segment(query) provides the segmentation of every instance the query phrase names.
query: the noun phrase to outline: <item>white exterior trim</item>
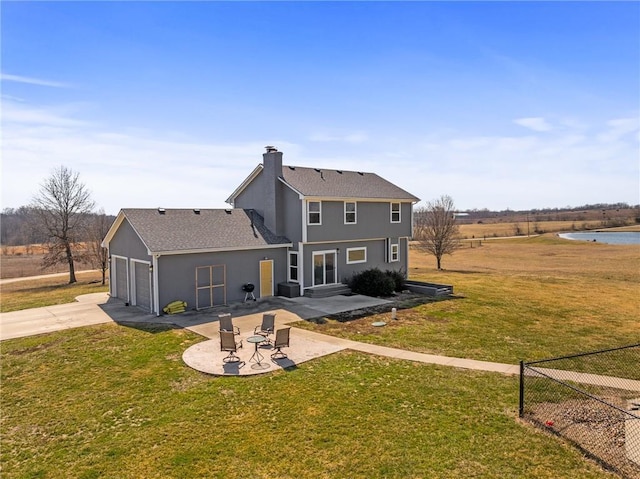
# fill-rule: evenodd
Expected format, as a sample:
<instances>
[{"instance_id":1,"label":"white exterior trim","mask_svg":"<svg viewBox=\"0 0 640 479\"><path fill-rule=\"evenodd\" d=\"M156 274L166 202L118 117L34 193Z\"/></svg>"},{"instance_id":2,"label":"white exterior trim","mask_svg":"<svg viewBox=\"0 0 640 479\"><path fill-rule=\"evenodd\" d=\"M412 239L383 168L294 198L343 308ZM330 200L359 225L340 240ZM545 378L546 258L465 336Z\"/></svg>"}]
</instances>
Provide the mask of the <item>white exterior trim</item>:
<instances>
[{"instance_id":1,"label":"white exterior trim","mask_svg":"<svg viewBox=\"0 0 640 479\"><path fill-rule=\"evenodd\" d=\"M153 290L153 305L152 312L159 316L160 316L159 297L159 288L157 287L158 283L159 273L159 263L158 261L159 255L152 255L153 277L153 281L151 286Z\"/></svg>"},{"instance_id":2,"label":"white exterior trim","mask_svg":"<svg viewBox=\"0 0 640 479\"><path fill-rule=\"evenodd\" d=\"M124 299L118 296L117 285L117 280L118 274L117 267L117 263L114 259L120 259L124 260L126 267L126 271L125 275L127 282L127 293L126 302L130 302L130 287L129 280L130 282L129 271L129 258L124 256L114 254L111 257L114 263L110 264L110 269L113 268L113 275L116 279L116 281L110 281L110 293L112 297L116 297ZM115 294L113 293L115 288Z\"/></svg>"},{"instance_id":3,"label":"white exterior trim","mask_svg":"<svg viewBox=\"0 0 640 479\"><path fill-rule=\"evenodd\" d=\"M249 175L236 189L226 200L225 202L229 204L233 205L236 197L254 180L263 169L263 165L259 164Z\"/></svg>"},{"instance_id":4,"label":"white exterior trim","mask_svg":"<svg viewBox=\"0 0 640 479\"><path fill-rule=\"evenodd\" d=\"M293 243L282 243L284 244L255 246L247 247L235 247L212 249L199 249L176 251L160 251L154 252L148 251L149 256L158 255L156 256L169 255L194 254L207 253L213 253L235 251L252 251L266 249L289 248L293 246Z\"/></svg>"},{"instance_id":5,"label":"white exterior trim","mask_svg":"<svg viewBox=\"0 0 640 479\"><path fill-rule=\"evenodd\" d=\"M338 271L338 252L336 249L331 250L312 251L312 259L311 264L314 269L315 260L315 256L320 255L333 254L335 259L334 266L334 281L330 283L326 283L326 269L323 273L324 278L325 282L320 285L315 285L315 272L312 273L312 287L328 285L334 284L338 284L338 280L339 276Z\"/></svg>"},{"instance_id":6,"label":"white exterior trim","mask_svg":"<svg viewBox=\"0 0 640 479\"><path fill-rule=\"evenodd\" d=\"M304 264L305 263L304 258L304 243L300 242L298 245L299 259L299 279L300 291L300 295L303 295L304 291L304 275L305 271Z\"/></svg>"},{"instance_id":7,"label":"white exterior trim","mask_svg":"<svg viewBox=\"0 0 640 479\"><path fill-rule=\"evenodd\" d=\"M152 272L151 270L152 262L149 261L132 258L130 260L131 263L139 263L147 265L149 284L150 289L149 293L150 309L151 313L154 309L153 294ZM138 304L137 298L136 283L136 269L134 264L131 270L131 284L134 286L129 288L131 292L131 299L130 304L137 306Z\"/></svg>"}]
</instances>

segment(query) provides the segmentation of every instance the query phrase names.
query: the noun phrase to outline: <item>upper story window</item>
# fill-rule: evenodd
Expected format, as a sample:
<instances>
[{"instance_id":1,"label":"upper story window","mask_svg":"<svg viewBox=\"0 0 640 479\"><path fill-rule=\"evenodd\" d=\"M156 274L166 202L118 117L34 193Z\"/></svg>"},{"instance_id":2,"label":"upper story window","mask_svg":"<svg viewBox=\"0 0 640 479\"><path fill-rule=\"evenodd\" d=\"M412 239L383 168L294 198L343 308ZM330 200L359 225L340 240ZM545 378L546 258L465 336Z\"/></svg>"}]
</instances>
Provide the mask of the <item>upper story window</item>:
<instances>
[{"instance_id":1,"label":"upper story window","mask_svg":"<svg viewBox=\"0 0 640 479\"><path fill-rule=\"evenodd\" d=\"M357 206L356 202L344 202L344 224L357 224Z\"/></svg>"},{"instance_id":2,"label":"upper story window","mask_svg":"<svg viewBox=\"0 0 640 479\"><path fill-rule=\"evenodd\" d=\"M313 225L321 225L321 202L317 201L308 201L308 224Z\"/></svg>"},{"instance_id":3,"label":"upper story window","mask_svg":"<svg viewBox=\"0 0 640 479\"><path fill-rule=\"evenodd\" d=\"M390 219L392 223L400 223L401 221L401 203L396 203L394 202L390 204Z\"/></svg>"}]
</instances>

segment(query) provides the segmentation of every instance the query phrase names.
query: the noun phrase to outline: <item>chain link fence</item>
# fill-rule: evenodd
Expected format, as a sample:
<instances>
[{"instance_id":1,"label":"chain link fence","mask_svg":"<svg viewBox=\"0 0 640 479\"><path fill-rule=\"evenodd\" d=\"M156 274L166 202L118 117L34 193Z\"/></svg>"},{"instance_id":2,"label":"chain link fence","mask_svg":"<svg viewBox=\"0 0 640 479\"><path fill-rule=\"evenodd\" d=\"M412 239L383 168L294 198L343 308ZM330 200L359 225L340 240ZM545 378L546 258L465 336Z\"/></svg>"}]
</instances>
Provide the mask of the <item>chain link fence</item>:
<instances>
[{"instance_id":1,"label":"chain link fence","mask_svg":"<svg viewBox=\"0 0 640 479\"><path fill-rule=\"evenodd\" d=\"M640 343L622 347L556 358L520 363L520 417L550 432L566 439L603 466L625 478L640 479Z\"/></svg>"}]
</instances>

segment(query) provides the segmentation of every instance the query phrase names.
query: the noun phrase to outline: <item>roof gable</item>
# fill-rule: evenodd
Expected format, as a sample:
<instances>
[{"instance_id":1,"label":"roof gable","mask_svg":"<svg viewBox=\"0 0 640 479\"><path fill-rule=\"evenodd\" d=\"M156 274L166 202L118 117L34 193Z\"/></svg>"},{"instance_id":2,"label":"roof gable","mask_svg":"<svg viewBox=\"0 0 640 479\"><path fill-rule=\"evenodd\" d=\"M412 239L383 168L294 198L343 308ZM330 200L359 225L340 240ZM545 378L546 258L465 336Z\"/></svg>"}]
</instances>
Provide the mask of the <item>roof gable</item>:
<instances>
[{"instance_id":1,"label":"roof gable","mask_svg":"<svg viewBox=\"0 0 640 479\"><path fill-rule=\"evenodd\" d=\"M381 200L402 200L416 202L420 199L374 173L291 166L283 166L281 180L295 192L305 197L324 198L345 198ZM259 164L252 172L230 196L226 202L233 204L233 202L251 182L255 180L263 170L263 165Z\"/></svg>"},{"instance_id":2,"label":"roof gable","mask_svg":"<svg viewBox=\"0 0 640 479\"><path fill-rule=\"evenodd\" d=\"M275 236L264 226L262 217L252 210L234 209L203 209L199 210L187 209L123 209L121 212L131 225L148 249L150 254L164 253L164 254L197 251L251 249L291 244L287 238Z\"/></svg>"}]
</instances>

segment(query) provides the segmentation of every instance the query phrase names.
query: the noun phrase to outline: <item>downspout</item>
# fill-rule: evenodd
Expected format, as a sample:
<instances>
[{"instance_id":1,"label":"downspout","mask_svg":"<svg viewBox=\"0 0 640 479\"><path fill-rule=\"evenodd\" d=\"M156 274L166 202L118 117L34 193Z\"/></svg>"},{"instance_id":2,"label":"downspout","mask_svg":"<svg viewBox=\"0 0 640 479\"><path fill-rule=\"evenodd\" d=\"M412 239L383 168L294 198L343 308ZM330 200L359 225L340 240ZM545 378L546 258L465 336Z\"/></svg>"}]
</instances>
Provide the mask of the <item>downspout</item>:
<instances>
[{"instance_id":1,"label":"downspout","mask_svg":"<svg viewBox=\"0 0 640 479\"><path fill-rule=\"evenodd\" d=\"M156 316L160 316L159 297L159 289L158 284L159 286L158 278L159 274L158 269L158 261L159 255L152 255L153 277L153 309L156 314Z\"/></svg>"},{"instance_id":2,"label":"downspout","mask_svg":"<svg viewBox=\"0 0 640 479\"><path fill-rule=\"evenodd\" d=\"M113 280L112 282L113 274L112 276L113 270L112 259L110 251L108 246L107 245L108 266L108 270L109 292L109 296L113 298Z\"/></svg>"},{"instance_id":3,"label":"downspout","mask_svg":"<svg viewBox=\"0 0 640 479\"><path fill-rule=\"evenodd\" d=\"M302 240L299 244L298 248L299 254L299 278L300 296L304 296L304 277L304 245L307 241L307 202L302 194L299 197L301 201L302 205L301 212L302 210Z\"/></svg>"},{"instance_id":4,"label":"downspout","mask_svg":"<svg viewBox=\"0 0 640 479\"><path fill-rule=\"evenodd\" d=\"M299 290L300 296L304 296L304 245L301 241L298 244L298 254L299 272L298 270L299 276Z\"/></svg>"}]
</instances>

